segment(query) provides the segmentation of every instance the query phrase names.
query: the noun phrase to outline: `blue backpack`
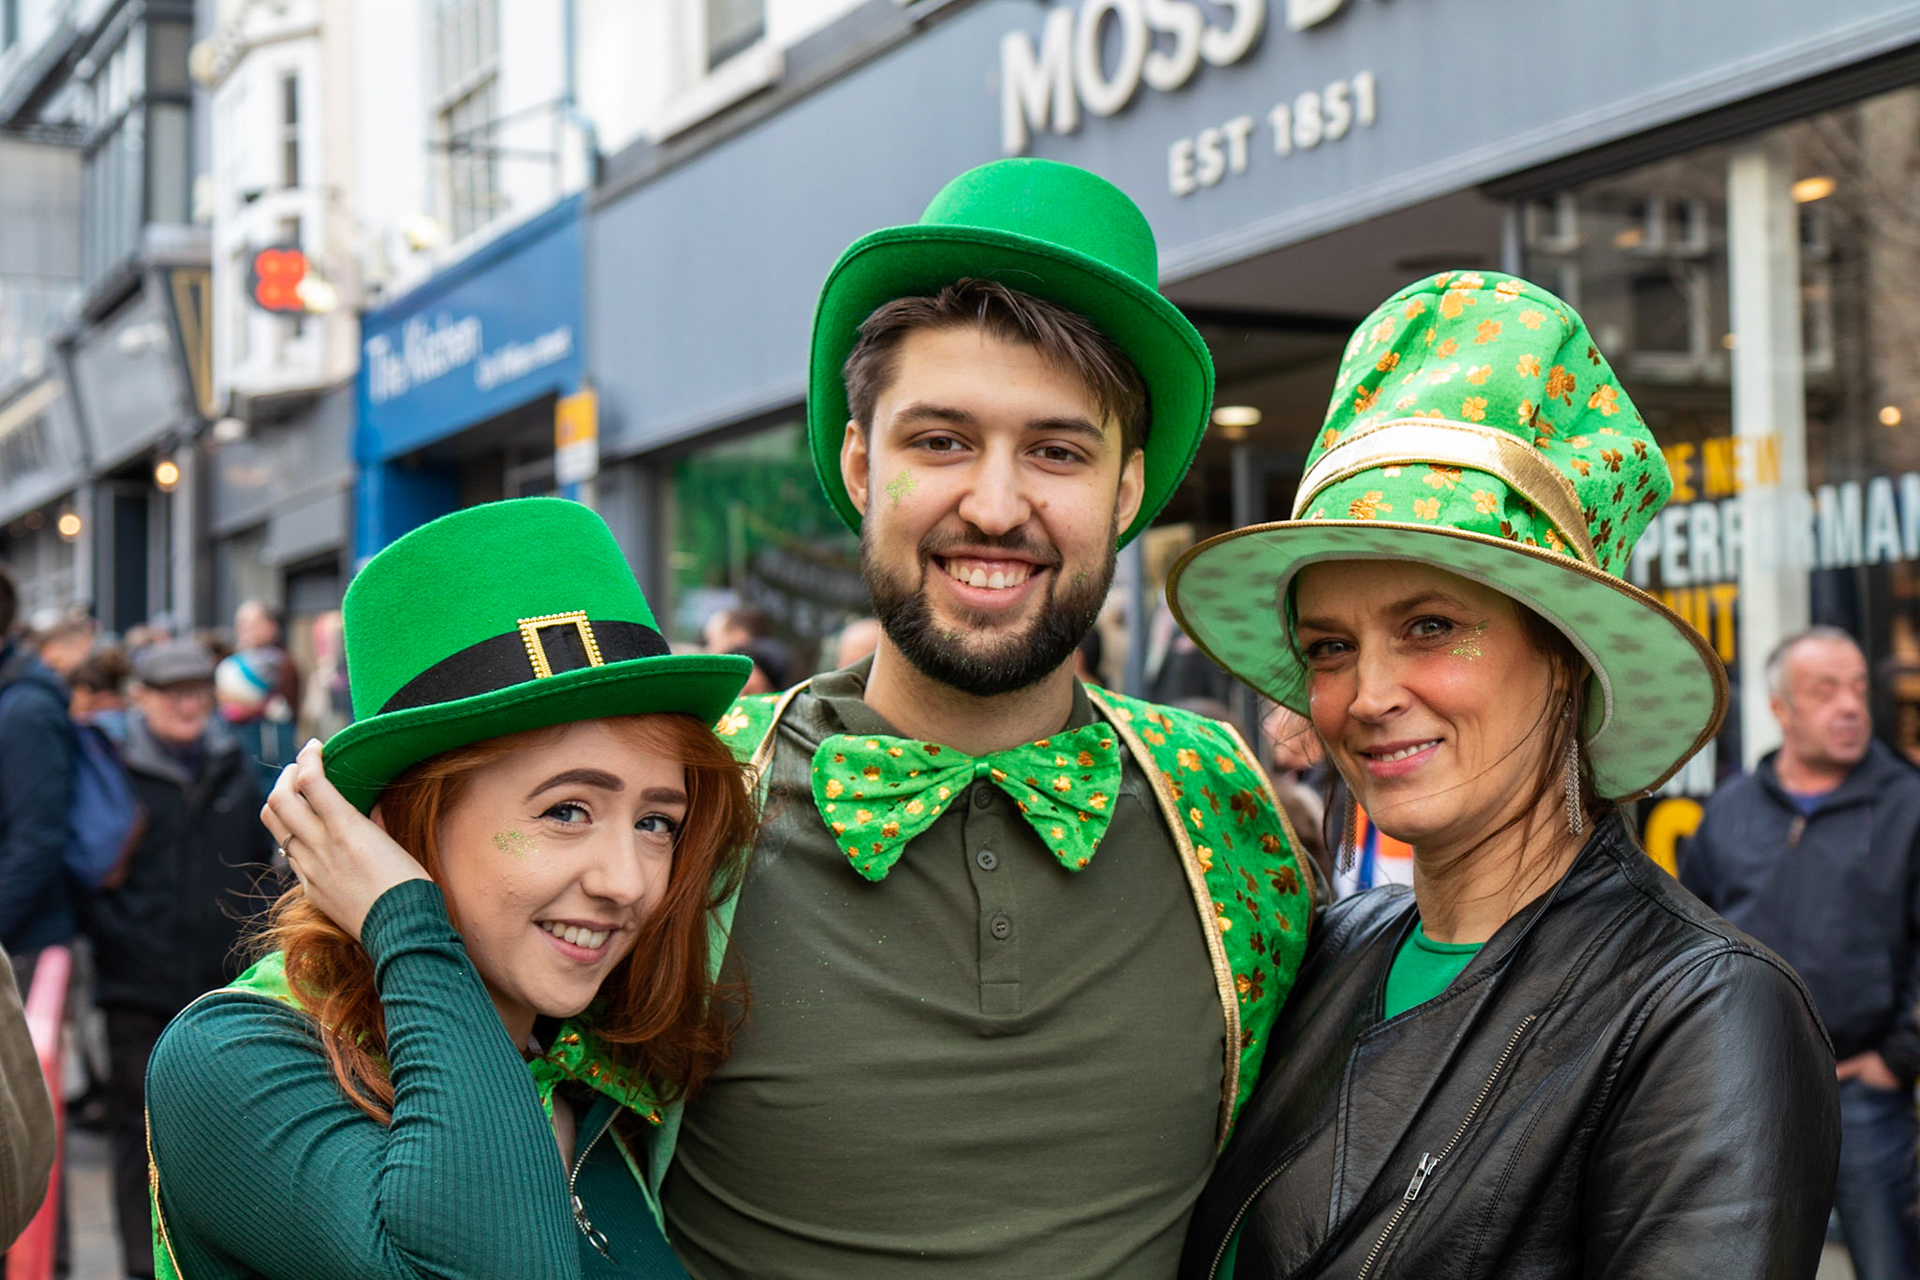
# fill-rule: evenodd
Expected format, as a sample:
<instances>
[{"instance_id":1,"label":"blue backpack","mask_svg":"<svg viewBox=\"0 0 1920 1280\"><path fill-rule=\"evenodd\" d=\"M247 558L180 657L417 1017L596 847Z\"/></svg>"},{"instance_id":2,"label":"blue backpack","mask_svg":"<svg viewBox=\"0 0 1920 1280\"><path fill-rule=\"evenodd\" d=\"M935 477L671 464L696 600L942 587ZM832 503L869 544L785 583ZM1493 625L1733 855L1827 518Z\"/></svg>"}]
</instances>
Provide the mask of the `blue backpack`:
<instances>
[{"instance_id":1,"label":"blue backpack","mask_svg":"<svg viewBox=\"0 0 1920 1280\"><path fill-rule=\"evenodd\" d=\"M138 837L142 814L118 749L102 730L90 724L76 724L75 774L70 813L72 837L64 856L69 873L88 889L105 887L123 877L123 861Z\"/></svg>"},{"instance_id":2,"label":"blue backpack","mask_svg":"<svg viewBox=\"0 0 1920 1280\"><path fill-rule=\"evenodd\" d=\"M70 839L63 857L69 875L89 890L104 887L123 876L123 860L139 836L143 816L118 749L102 730L92 725L74 724L74 778L69 810ZM16 681L0 689L0 710L4 708L22 682Z\"/></svg>"}]
</instances>

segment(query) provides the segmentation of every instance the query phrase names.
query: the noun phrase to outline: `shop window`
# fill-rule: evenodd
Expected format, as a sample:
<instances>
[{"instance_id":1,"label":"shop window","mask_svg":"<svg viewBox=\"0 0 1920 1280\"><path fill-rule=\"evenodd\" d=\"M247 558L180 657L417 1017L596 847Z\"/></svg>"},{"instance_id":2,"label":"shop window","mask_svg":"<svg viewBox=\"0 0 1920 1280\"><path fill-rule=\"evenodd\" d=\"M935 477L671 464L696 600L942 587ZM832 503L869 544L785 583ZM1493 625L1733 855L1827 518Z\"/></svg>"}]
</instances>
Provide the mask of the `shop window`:
<instances>
[{"instance_id":1,"label":"shop window","mask_svg":"<svg viewBox=\"0 0 1920 1280\"><path fill-rule=\"evenodd\" d=\"M781 51L768 39L766 0L674 0L670 30L674 46L674 91L648 129L654 142L664 141L778 81L784 66Z\"/></svg>"},{"instance_id":2,"label":"shop window","mask_svg":"<svg viewBox=\"0 0 1920 1280\"><path fill-rule=\"evenodd\" d=\"M745 602L766 610L804 661L851 617L866 613L868 604L859 569L857 538L846 529L818 487L802 424L792 423L706 448L676 460L671 467L671 604L660 613L677 640L698 644L707 618L718 609Z\"/></svg>"},{"instance_id":3,"label":"shop window","mask_svg":"<svg viewBox=\"0 0 1920 1280\"><path fill-rule=\"evenodd\" d=\"M435 14L435 49L436 69L435 130L438 150L442 153L441 180L450 229L457 240L493 221L503 207L498 170L498 0L439 0Z\"/></svg>"},{"instance_id":4,"label":"shop window","mask_svg":"<svg viewBox=\"0 0 1920 1280\"><path fill-rule=\"evenodd\" d=\"M1575 301L1665 451L1675 482L1673 501L1635 550L1629 574L1690 621L1727 661L1739 702L1778 636L1746 637L1738 624L1742 570L1803 578L1811 622L1842 627L1862 642L1873 674L1876 732L1920 763L1920 306L1920 236L1920 87L1887 93L1775 129L1743 149L1706 149L1530 200L1521 213L1526 274ZM1798 366L1804 389L1804 437L1733 434L1732 361L1767 336L1734 334L1730 310L1729 167L1761 156L1771 198L1795 209L1786 244L1746 258L1744 289L1777 289L1799 301ZM1744 742L1731 724L1712 751L1688 767L1667 790L1698 796L1742 762ZM1745 485L1791 482L1761 505L1743 500ZM1782 473L1782 457L1804 447L1805 479ZM1780 431L1802 433L1789 413ZM1748 698L1749 721L1765 707Z\"/></svg>"},{"instance_id":5,"label":"shop window","mask_svg":"<svg viewBox=\"0 0 1920 1280\"><path fill-rule=\"evenodd\" d=\"M297 75L289 74L282 77L280 83L280 130L281 186L296 189L300 184L299 99L299 79Z\"/></svg>"},{"instance_id":6,"label":"shop window","mask_svg":"<svg viewBox=\"0 0 1920 1280\"><path fill-rule=\"evenodd\" d=\"M83 272L89 281L97 280L137 252L142 226L148 222L187 222L191 212L192 160L187 64L190 29L180 22L132 23L113 49L95 57L95 73L86 84L83 113L88 126L83 175Z\"/></svg>"},{"instance_id":7,"label":"shop window","mask_svg":"<svg viewBox=\"0 0 1920 1280\"><path fill-rule=\"evenodd\" d=\"M765 0L703 0L705 12L706 67L711 70L759 42L765 33Z\"/></svg>"}]
</instances>

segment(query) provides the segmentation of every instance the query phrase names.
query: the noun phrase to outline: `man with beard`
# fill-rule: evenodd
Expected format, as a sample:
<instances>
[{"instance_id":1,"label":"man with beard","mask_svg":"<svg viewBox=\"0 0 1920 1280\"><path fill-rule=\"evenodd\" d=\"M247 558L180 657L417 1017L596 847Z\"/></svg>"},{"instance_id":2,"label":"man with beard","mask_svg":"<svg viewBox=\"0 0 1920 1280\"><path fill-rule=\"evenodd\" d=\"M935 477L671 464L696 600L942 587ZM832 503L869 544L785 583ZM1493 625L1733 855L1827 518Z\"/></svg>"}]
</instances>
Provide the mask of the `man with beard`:
<instances>
[{"instance_id":1,"label":"man with beard","mask_svg":"<svg viewBox=\"0 0 1920 1280\"><path fill-rule=\"evenodd\" d=\"M1156 290L1156 249L1141 213L1111 184L1071 166L1025 159L996 162L956 178L917 223L864 236L833 269L816 313L809 404L811 446L827 495L861 536L863 574L884 634L873 657L778 696L742 699L718 730L761 769L766 817L743 888L718 911L729 940L721 977L753 989L729 1059L685 1110L670 1107L651 1151L670 1237L693 1277L1171 1276L1193 1202L1267 1049L1266 1033L1305 947L1313 886L1252 754L1227 725L1084 687L1073 677L1073 654L1109 591L1117 551L1161 509L1192 459L1211 403L1212 365L1198 334Z\"/></svg>"}]
</instances>

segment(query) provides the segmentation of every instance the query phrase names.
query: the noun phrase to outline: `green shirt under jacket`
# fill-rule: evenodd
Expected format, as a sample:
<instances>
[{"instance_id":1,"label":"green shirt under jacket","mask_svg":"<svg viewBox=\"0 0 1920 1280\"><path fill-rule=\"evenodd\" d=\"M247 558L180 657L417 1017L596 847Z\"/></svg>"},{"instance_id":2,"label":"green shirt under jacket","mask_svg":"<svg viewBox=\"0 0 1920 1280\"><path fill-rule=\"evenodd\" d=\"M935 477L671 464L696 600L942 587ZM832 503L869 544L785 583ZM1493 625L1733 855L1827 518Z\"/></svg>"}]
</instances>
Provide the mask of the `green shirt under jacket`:
<instances>
[{"instance_id":1,"label":"green shirt under jacket","mask_svg":"<svg viewBox=\"0 0 1920 1280\"><path fill-rule=\"evenodd\" d=\"M581 1280L594 1277L681 1278L617 1129L609 1129L618 1105L603 1095L581 1089L575 1108L580 1145L588 1152L573 1181L587 1217L608 1242L605 1258L576 1225L561 1155L527 1064L511 1043L433 884L411 880L382 895L365 918L363 944L376 965L395 1094L391 1126L380 1125L352 1106L330 1075L310 1016L282 1000L231 988L201 998L170 1025L152 1055L147 1088L151 1144L170 1254L159 1261L185 1280L410 1280L421 1277Z\"/></svg>"}]
</instances>

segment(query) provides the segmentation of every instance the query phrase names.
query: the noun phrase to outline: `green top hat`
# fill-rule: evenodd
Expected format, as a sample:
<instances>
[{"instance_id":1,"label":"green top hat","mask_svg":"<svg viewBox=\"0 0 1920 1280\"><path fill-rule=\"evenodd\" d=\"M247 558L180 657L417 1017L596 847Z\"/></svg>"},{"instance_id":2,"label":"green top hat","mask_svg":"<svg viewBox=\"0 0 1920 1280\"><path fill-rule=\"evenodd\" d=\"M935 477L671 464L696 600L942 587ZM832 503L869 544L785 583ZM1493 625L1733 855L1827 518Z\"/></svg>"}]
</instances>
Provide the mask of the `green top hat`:
<instances>
[{"instance_id":1,"label":"green top hat","mask_svg":"<svg viewBox=\"0 0 1920 1280\"><path fill-rule=\"evenodd\" d=\"M388 782L407 768L442 752L515 732L602 717L661 712L687 713L711 725L729 708L751 673L751 659L727 655L672 655L619 547L603 520L587 507L557 498L529 498L486 504L452 513L407 534L374 556L351 582L342 608L355 722L333 736L322 751L328 779L363 812L371 808Z\"/></svg>"},{"instance_id":2,"label":"green top hat","mask_svg":"<svg viewBox=\"0 0 1920 1280\"><path fill-rule=\"evenodd\" d=\"M1291 520L1241 529L1203 542L1180 558L1168 580L1169 603L1183 628L1217 663L1284 705L1306 714L1306 669L1291 632L1289 587L1298 570L1316 561L1383 558L1426 562L1501 590L1558 627L1589 661L1595 688L1584 730L1599 795L1627 799L1656 789L1717 730L1727 706L1726 673L1704 640L1673 612L1620 578L1635 540L1670 496L1671 480L1661 451L1576 313L1562 301L1528 282L1495 273L1449 272L1411 284L1384 303L1356 331L1345 350L1325 424L1308 457Z\"/></svg>"},{"instance_id":3,"label":"green top hat","mask_svg":"<svg viewBox=\"0 0 1920 1280\"><path fill-rule=\"evenodd\" d=\"M808 417L811 448L819 480L841 517L857 531L861 518L840 477L839 455L850 411L841 370L859 338L859 327L878 307L901 297L931 295L963 278L986 279L1066 308L1086 318L1133 361L1146 385L1150 418L1144 447L1145 487L1141 509L1121 540L1130 540L1157 516L1190 466L1210 413L1215 375L1207 346L1189 321L1158 290L1157 251L1151 229L1134 202L1112 184L1086 170L1044 159L1014 158L987 163L958 176L934 197L917 224L881 229L859 239L840 257L822 289L812 333Z\"/></svg>"}]
</instances>

